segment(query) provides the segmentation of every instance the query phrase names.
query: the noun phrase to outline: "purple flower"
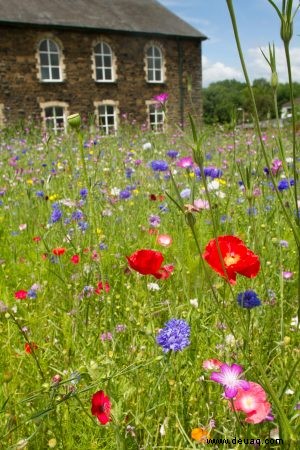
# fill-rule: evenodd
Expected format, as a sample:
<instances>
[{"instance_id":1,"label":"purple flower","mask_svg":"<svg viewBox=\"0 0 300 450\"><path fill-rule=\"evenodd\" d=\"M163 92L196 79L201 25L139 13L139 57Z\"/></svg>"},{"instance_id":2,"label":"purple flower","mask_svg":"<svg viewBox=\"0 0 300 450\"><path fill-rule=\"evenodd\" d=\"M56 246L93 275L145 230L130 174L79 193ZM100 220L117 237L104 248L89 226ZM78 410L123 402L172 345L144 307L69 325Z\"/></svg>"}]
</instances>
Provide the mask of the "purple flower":
<instances>
[{"instance_id":1,"label":"purple flower","mask_svg":"<svg viewBox=\"0 0 300 450\"><path fill-rule=\"evenodd\" d=\"M175 352L182 350L190 344L190 327L186 321L182 319L171 319L166 323L164 328L160 330L159 334L157 335L156 340L157 344L160 345L165 353L169 352L171 350Z\"/></svg>"},{"instance_id":2,"label":"purple flower","mask_svg":"<svg viewBox=\"0 0 300 450\"><path fill-rule=\"evenodd\" d=\"M149 222L150 226L154 227L158 227L160 224L161 220L159 216L157 215L150 215L149 220Z\"/></svg>"},{"instance_id":3,"label":"purple flower","mask_svg":"<svg viewBox=\"0 0 300 450\"><path fill-rule=\"evenodd\" d=\"M162 93L157 95L156 95L152 98L156 101L162 104L165 104L167 102L169 95L168 93Z\"/></svg>"},{"instance_id":4,"label":"purple flower","mask_svg":"<svg viewBox=\"0 0 300 450\"><path fill-rule=\"evenodd\" d=\"M175 150L171 150L167 151L166 155L173 159L174 159L178 156L179 152Z\"/></svg>"},{"instance_id":5,"label":"purple flower","mask_svg":"<svg viewBox=\"0 0 300 450\"><path fill-rule=\"evenodd\" d=\"M58 222L62 217L62 211L56 206L53 210L51 216L51 222L54 223Z\"/></svg>"},{"instance_id":6,"label":"purple flower","mask_svg":"<svg viewBox=\"0 0 300 450\"><path fill-rule=\"evenodd\" d=\"M239 388L246 390L250 388L249 382L245 380L239 379L239 375L243 372L243 368L236 364L232 364L231 366L223 363L220 367L220 372L213 372L210 377L211 380L223 385L225 389L224 393L226 398L231 398L235 397L237 393Z\"/></svg>"},{"instance_id":7,"label":"purple flower","mask_svg":"<svg viewBox=\"0 0 300 450\"><path fill-rule=\"evenodd\" d=\"M72 220L78 221L79 220L83 219L84 215L82 211L81 210L77 210L73 212L72 216Z\"/></svg>"},{"instance_id":8,"label":"purple flower","mask_svg":"<svg viewBox=\"0 0 300 450\"><path fill-rule=\"evenodd\" d=\"M150 164L152 169L155 171L159 171L163 172L168 170L168 163L166 161L162 160L153 160Z\"/></svg>"},{"instance_id":9,"label":"purple flower","mask_svg":"<svg viewBox=\"0 0 300 450\"><path fill-rule=\"evenodd\" d=\"M131 197L131 192L127 189L123 190L121 190L119 194L120 199L127 199Z\"/></svg>"},{"instance_id":10,"label":"purple flower","mask_svg":"<svg viewBox=\"0 0 300 450\"><path fill-rule=\"evenodd\" d=\"M251 309L253 308L261 305L261 301L260 300L255 292L251 290L246 291L238 294L237 299L238 304L242 307L247 309Z\"/></svg>"},{"instance_id":11,"label":"purple flower","mask_svg":"<svg viewBox=\"0 0 300 450\"><path fill-rule=\"evenodd\" d=\"M204 175L213 178L219 178L221 177L223 173L222 170L219 169L215 167L212 166L204 168Z\"/></svg>"},{"instance_id":12,"label":"purple flower","mask_svg":"<svg viewBox=\"0 0 300 450\"><path fill-rule=\"evenodd\" d=\"M88 194L88 189L84 188L80 189L79 193L82 198L86 198Z\"/></svg>"},{"instance_id":13,"label":"purple flower","mask_svg":"<svg viewBox=\"0 0 300 450\"><path fill-rule=\"evenodd\" d=\"M277 186L279 191L282 191L288 189L290 185L288 180L286 179L282 179L284 180L279 181L278 186Z\"/></svg>"}]
</instances>

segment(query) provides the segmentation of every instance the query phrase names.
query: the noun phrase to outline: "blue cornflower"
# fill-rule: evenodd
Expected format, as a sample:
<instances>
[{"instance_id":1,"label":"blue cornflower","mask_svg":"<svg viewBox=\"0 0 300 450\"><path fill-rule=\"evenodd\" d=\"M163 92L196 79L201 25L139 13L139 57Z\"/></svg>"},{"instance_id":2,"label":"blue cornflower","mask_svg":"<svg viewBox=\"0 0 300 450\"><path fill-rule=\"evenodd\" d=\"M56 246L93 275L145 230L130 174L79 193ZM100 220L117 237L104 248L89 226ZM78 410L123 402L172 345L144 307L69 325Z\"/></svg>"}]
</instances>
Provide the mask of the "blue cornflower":
<instances>
[{"instance_id":1,"label":"blue cornflower","mask_svg":"<svg viewBox=\"0 0 300 450\"><path fill-rule=\"evenodd\" d=\"M77 210L73 212L72 216L72 220L81 220L84 216L83 212L81 210Z\"/></svg>"},{"instance_id":2,"label":"blue cornflower","mask_svg":"<svg viewBox=\"0 0 300 450\"><path fill-rule=\"evenodd\" d=\"M205 177L206 176L208 176L212 178L219 178L221 177L223 173L222 170L215 167L209 166L211 167L206 167L203 169Z\"/></svg>"},{"instance_id":3,"label":"blue cornflower","mask_svg":"<svg viewBox=\"0 0 300 450\"><path fill-rule=\"evenodd\" d=\"M131 197L131 193L130 190L126 189L125 190L121 190L119 194L120 199L127 199Z\"/></svg>"},{"instance_id":4,"label":"blue cornflower","mask_svg":"<svg viewBox=\"0 0 300 450\"><path fill-rule=\"evenodd\" d=\"M175 150L172 150L172 149L168 151L167 150L166 155L173 159L175 159L179 154L179 152Z\"/></svg>"},{"instance_id":5,"label":"blue cornflower","mask_svg":"<svg viewBox=\"0 0 300 450\"><path fill-rule=\"evenodd\" d=\"M125 173L126 178L130 179L132 175L134 172L135 171L131 168L126 168Z\"/></svg>"},{"instance_id":6,"label":"blue cornflower","mask_svg":"<svg viewBox=\"0 0 300 450\"><path fill-rule=\"evenodd\" d=\"M88 194L88 189L84 188L80 189L79 193L82 198L86 198Z\"/></svg>"},{"instance_id":7,"label":"blue cornflower","mask_svg":"<svg viewBox=\"0 0 300 450\"><path fill-rule=\"evenodd\" d=\"M282 191L288 189L290 185L289 181L286 179L281 179L283 180L279 181L278 186L277 186L279 191Z\"/></svg>"},{"instance_id":8,"label":"blue cornflower","mask_svg":"<svg viewBox=\"0 0 300 450\"><path fill-rule=\"evenodd\" d=\"M159 171L163 172L168 170L168 163L166 161L162 160L155 160L150 163L151 167L154 171Z\"/></svg>"},{"instance_id":9,"label":"blue cornflower","mask_svg":"<svg viewBox=\"0 0 300 450\"><path fill-rule=\"evenodd\" d=\"M39 197L44 197L44 192L42 190L38 190L37 192L36 190L36 196Z\"/></svg>"},{"instance_id":10,"label":"blue cornflower","mask_svg":"<svg viewBox=\"0 0 300 450\"><path fill-rule=\"evenodd\" d=\"M37 294L36 290L32 289L29 289L27 292L27 298L33 299L37 298Z\"/></svg>"},{"instance_id":11,"label":"blue cornflower","mask_svg":"<svg viewBox=\"0 0 300 450\"><path fill-rule=\"evenodd\" d=\"M79 229L83 232L85 232L87 230L88 226L88 222L80 221L79 220L78 224L77 224Z\"/></svg>"},{"instance_id":12,"label":"blue cornflower","mask_svg":"<svg viewBox=\"0 0 300 450\"><path fill-rule=\"evenodd\" d=\"M171 319L166 323L164 328L160 330L160 331L156 338L156 342L160 345L165 353L169 352L171 350L175 351L174 352L182 350L190 344L190 327L186 321L182 319Z\"/></svg>"},{"instance_id":13,"label":"blue cornflower","mask_svg":"<svg viewBox=\"0 0 300 450\"><path fill-rule=\"evenodd\" d=\"M62 217L62 212L58 207L54 207L51 216L51 222L54 223L58 222Z\"/></svg>"},{"instance_id":14,"label":"blue cornflower","mask_svg":"<svg viewBox=\"0 0 300 450\"><path fill-rule=\"evenodd\" d=\"M238 304L242 307L247 309L251 309L253 308L261 305L261 302L257 295L254 291L250 290L246 291L238 294L237 299Z\"/></svg>"}]
</instances>

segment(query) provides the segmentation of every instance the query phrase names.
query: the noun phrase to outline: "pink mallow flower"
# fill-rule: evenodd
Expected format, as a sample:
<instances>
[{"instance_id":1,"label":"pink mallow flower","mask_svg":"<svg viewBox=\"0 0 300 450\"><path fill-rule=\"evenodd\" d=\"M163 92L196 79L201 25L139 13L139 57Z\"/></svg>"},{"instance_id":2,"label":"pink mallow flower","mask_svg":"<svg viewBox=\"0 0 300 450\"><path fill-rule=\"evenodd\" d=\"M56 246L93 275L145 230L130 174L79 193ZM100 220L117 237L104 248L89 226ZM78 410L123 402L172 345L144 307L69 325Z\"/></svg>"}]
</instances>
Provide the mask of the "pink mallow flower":
<instances>
[{"instance_id":1,"label":"pink mallow flower","mask_svg":"<svg viewBox=\"0 0 300 450\"><path fill-rule=\"evenodd\" d=\"M240 389L248 390L250 386L248 381L239 378L240 374L243 372L243 368L236 364L228 365L223 363L220 367L220 372L213 372L210 377L211 380L223 385L225 388L224 393L226 398L229 399L235 397Z\"/></svg>"},{"instance_id":2,"label":"pink mallow flower","mask_svg":"<svg viewBox=\"0 0 300 450\"><path fill-rule=\"evenodd\" d=\"M269 402L267 402L267 397L266 393L262 387L257 383L253 382L249 382L249 387L246 391L243 389L239 388L235 398L233 401L233 405L236 411L241 411L245 413L247 417L246 416L245 422L255 424L259 423L265 420L269 420L273 418L271 414L271 406Z\"/></svg>"},{"instance_id":3,"label":"pink mallow flower","mask_svg":"<svg viewBox=\"0 0 300 450\"><path fill-rule=\"evenodd\" d=\"M190 157L184 157L177 161L176 165L179 167L184 168L188 168L192 167L194 163L192 158Z\"/></svg>"}]
</instances>

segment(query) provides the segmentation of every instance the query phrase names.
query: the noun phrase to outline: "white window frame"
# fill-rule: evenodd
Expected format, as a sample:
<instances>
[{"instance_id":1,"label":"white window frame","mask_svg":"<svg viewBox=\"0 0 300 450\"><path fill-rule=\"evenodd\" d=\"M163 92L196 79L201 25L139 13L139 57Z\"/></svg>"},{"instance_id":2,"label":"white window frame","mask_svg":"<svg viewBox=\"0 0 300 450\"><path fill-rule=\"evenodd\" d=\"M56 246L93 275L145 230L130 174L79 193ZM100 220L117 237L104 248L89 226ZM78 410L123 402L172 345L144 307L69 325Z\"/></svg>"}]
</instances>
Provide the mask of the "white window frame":
<instances>
[{"instance_id":1,"label":"white window frame","mask_svg":"<svg viewBox=\"0 0 300 450\"><path fill-rule=\"evenodd\" d=\"M60 44L57 40L50 37L45 37L39 41L38 46L37 53L39 73L39 78L41 82L49 83L59 83L64 81L64 69L62 53L62 48ZM47 55L48 60L48 64L42 64L41 59L41 55ZM51 59L51 55L57 55L58 60L58 64L52 64ZM49 77L43 77L42 70L44 67L48 69L49 73ZM59 74L59 78L53 78L53 70L58 68ZM41 46L45 41L47 45L47 50L41 50ZM56 50L50 50L50 43L56 47Z\"/></svg>"},{"instance_id":2,"label":"white window frame","mask_svg":"<svg viewBox=\"0 0 300 450\"><path fill-rule=\"evenodd\" d=\"M41 103L40 106L42 110L42 117L45 128L49 130L49 126L48 126L47 122L51 119L52 120L54 120L54 126L50 128L52 132L56 134L60 132L66 132L67 128L67 117L69 114L68 109L68 105L66 102L54 101L53 102L49 102ZM62 108L63 112L62 116L57 115L57 111L54 110L57 108ZM53 115L48 117L47 118L46 111L46 110L52 108L52 111ZM63 125L63 127L59 126L58 121L61 117Z\"/></svg>"},{"instance_id":3,"label":"white window frame","mask_svg":"<svg viewBox=\"0 0 300 450\"><path fill-rule=\"evenodd\" d=\"M162 105L155 101L151 100L150 101L146 101L147 111L147 115L149 127L150 131L151 130L155 133L163 133L165 130L165 112L162 106Z\"/></svg>"},{"instance_id":4,"label":"white window frame","mask_svg":"<svg viewBox=\"0 0 300 450\"><path fill-rule=\"evenodd\" d=\"M116 59L111 47L107 42L102 40L96 42L93 46L93 64L92 62L93 76L94 80L98 83L113 83L116 79ZM98 69L102 70L103 77L98 79L97 75L97 71ZM111 78L106 77L105 71L108 69L111 71ZM110 58L110 65L105 65L105 60L106 56ZM96 61L96 57L100 57L101 61L101 65L97 65ZM100 52L96 51L96 47L100 46Z\"/></svg>"},{"instance_id":5,"label":"white window frame","mask_svg":"<svg viewBox=\"0 0 300 450\"><path fill-rule=\"evenodd\" d=\"M105 100L98 102L94 102L95 109L96 123L99 130L103 132L103 134L107 136L116 134L118 127L118 117L119 115L118 102L111 100ZM107 112L107 107L113 107L113 113L111 114ZM113 125L109 124L109 118L113 117ZM104 108L104 114L100 114L100 108ZM104 119L104 124L99 123L102 116Z\"/></svg>"},{"instance_id":6,"label":"white window frame","mask_svg":"<svg viewBox=\"0 0 300 450\"><path fill-rule=\"evenodd\" d=\"M165 60L163 52L161 46L154 43L150 43L145 49L145 60L146 82L154 84L161 83L165 82ZM159 80L156 76L158 70L160 74ZM156 63L159 62L159 68L156 68ZM149 67L151 60L152 62L152 67ZM159 52L159 55L156 55L155 52ZM152 76L149 75L152 74Z\"/></svg>"}]
</instances>

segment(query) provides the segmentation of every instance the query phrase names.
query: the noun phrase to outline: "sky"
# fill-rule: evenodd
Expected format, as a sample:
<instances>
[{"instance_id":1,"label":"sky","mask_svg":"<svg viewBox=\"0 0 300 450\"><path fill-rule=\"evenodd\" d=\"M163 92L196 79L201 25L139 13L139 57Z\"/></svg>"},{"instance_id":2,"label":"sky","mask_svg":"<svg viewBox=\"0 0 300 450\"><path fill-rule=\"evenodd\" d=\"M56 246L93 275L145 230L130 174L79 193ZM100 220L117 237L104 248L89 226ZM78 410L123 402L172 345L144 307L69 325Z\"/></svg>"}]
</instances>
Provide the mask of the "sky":
<instances>
[{"instance_id":1,"label":"sky","mask_svg":"<svg viewBox=\"0 0 300 450\"><path fill-rule=\"evenodd\" d=\"M159 0L160 3L208 37L202 44L203 86L207 87L210 83L230 79L235 79L241 82L245 81L238 54L231 21L226 0ZM280 83L286 83L288 78L284 48L280 36L280 20L275 10L267 0L233 0L233 4L243 52L249 76L251 81L260 78L270 79L270 69L263 56L261 50L268 56L268 44L275 45L277 70ZM293 37L290 43L290 56L292 63L292 77L295 82L300 82L300 11L295 15ZM281 11L282 0L274 0ZM298 0L294 0L294 6L298 5Z\"/></svg>"}]
</instances>

